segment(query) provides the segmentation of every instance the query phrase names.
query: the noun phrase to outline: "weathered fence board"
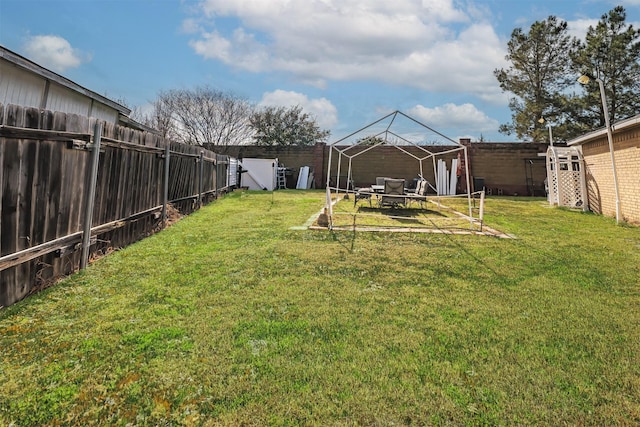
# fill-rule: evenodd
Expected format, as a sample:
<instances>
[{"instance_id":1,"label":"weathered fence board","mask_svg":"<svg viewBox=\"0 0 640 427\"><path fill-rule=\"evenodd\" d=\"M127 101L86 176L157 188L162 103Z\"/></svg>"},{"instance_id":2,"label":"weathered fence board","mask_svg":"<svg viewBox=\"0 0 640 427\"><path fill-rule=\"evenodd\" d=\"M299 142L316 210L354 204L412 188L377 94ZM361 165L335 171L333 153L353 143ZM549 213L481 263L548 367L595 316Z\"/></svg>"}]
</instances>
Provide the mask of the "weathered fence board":
<instances>
[{"instance_id":1,"label":"weathered fence board","mask_svg":"<svg viewBox=\"0 0 640 427\"><path fill-rule=\"evenodd\" d=\"M76 271L80 265L84 215L90 193L90 148L95 120L76 115L0 104L0 302L0 307L12 304L25 296L32 290L58 277ZM103 145L100 151L93 204L90 256L125 246L150 234L162 224L160 215L164 205L165 147L170 146L168 201L185 215L197 208L197 201L208 202L221 194L216 183L226 184L226 167L222 171L216 163L226 164L226 157L205 150L200 165L201 148L174 143L156 135L103 123Z\"/></svg>"},{"instance_id":2,"label":"weathered fence board","mask_svg":"<svg viewBox=\"0 0 640 427\"><path fill-rule=\"evenodd\" d=\"M14 141L10 144L5 144L4 147L2 161L2 221L0 224L0 255L6 255L17 251L17 232L16 228L17 220L17 206L18 200L17 189L10 184L11 179L16 174L14 170L19 166L19 159L17 155L18 141ZM4 286L0 287L0 298L23 298L26 294L25 290L16 285L16 267L11 268L0 272L0 278Z\"/></svg>"}]
</instances>

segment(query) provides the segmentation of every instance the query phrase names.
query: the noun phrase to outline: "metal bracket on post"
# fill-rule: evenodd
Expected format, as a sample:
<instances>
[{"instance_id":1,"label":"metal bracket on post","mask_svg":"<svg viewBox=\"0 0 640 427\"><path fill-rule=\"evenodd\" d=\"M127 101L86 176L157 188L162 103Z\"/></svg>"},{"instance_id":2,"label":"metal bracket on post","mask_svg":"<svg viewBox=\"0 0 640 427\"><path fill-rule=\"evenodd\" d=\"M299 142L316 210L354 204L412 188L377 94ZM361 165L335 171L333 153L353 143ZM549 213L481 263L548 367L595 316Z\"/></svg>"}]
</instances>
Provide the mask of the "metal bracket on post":
<instances>
[{"instance_id":1,"label":"metal bracket on post","mask_svg":"<svg viewBox=\"0 0 640 427\"><path fill-rule=\"evenodd\" d=\"M77 139L72 139L67 142L67 147L70 149L88 150L91 149L91 144L83 140Z\"/></svg>"}]
</instances>

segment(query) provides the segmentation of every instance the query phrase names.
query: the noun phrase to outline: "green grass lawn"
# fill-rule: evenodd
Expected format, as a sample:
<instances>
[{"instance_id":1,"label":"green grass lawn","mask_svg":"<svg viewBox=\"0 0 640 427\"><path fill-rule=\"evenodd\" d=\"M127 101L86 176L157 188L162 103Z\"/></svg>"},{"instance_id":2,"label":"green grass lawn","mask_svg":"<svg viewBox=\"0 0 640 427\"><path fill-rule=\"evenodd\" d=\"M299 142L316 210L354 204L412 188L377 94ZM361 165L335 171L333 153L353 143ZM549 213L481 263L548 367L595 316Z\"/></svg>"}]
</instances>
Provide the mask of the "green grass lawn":
<instances>
[{"instance_id":1,"label":"green grass lawn","mask_svg":"<svg viewBox=\"0 0 640 427\"><path fill-rule=\"evenodd\" d=\"M0 425L411 425L639 425L640 419L640 228L617 226L611 218L549 207L544 199L516 198L488 198L485 209L485 223L518 239L500 239L488 236L294 230L322 208L325 191L282 191L274 192L236 192L204 208L162 232L93 263L87 270L0 312Z\"/></svg>"}]
</instances>

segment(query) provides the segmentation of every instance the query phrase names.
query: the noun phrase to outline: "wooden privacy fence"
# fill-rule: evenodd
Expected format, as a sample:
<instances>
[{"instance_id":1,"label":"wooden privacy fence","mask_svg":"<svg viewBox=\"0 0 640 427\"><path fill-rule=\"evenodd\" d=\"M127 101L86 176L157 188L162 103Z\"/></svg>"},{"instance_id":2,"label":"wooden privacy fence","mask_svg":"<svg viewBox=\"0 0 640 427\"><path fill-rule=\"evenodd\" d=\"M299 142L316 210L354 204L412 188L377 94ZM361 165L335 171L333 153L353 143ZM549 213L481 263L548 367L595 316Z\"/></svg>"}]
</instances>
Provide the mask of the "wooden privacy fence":
<instances>
[{"instance_id":1,"label":"wooden privacy fence","mask_svg":"<svg viewBox=\"0 0 640 427\"><path fill-rule=\"evenodd\" d=\"M228 157L197 147L175 143L154 134L99 121L78 115L0 104L0 307L10 305L28 295L31 290L83 267L90 258L137 241L165 226L168 215L176 209L183 214L187 214L214 199L227 190Z\"/></svg>"}]
</instances>

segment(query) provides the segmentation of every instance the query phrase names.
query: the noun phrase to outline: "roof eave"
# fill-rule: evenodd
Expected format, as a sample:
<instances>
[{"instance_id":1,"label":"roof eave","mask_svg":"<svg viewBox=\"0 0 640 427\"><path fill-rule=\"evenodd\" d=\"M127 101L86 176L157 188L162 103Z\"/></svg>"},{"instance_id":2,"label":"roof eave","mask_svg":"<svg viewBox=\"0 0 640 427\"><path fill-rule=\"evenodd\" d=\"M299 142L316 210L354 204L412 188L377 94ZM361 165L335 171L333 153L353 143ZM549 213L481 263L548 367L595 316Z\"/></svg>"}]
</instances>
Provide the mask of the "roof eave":
<instances>
[{"instance_id":1,"label":"roof eave","mask_svg":"<svg viewBox=\"0 0 640 427\"><path fill-rule=\"evenodd\" d=\"M567 146L571 146L582 145L595 139L606 135L607 133L606 128L602 128L586 134L574 139L567 142ZM619 131L628 128L638 126L640 125L640 114L630 118L620 121L612 125L612 132Z\"/></svg>"},{"instance_id":2,"label":"roof eave","mask_svg":"<svg viewBox=\"0 0 640 427\"><path fill-rule=\"evenodd\" d=\"M62 76L35 63L24 57L0 45L0 57L17 66L28 70L42 77L74 91L82 94L107 106L116 110L123 115L128 115L132 112L130 109L97 93L85 88Z\"/></svg>"}]
</instances>

